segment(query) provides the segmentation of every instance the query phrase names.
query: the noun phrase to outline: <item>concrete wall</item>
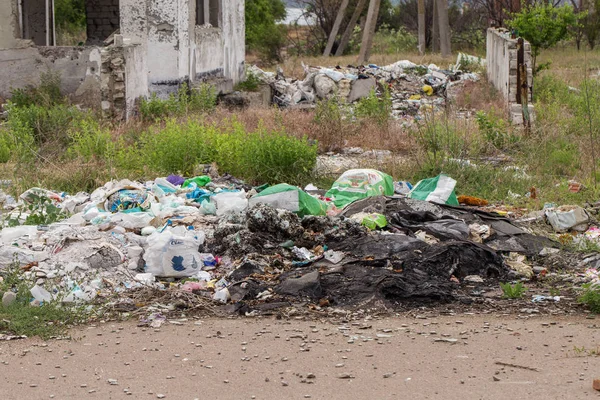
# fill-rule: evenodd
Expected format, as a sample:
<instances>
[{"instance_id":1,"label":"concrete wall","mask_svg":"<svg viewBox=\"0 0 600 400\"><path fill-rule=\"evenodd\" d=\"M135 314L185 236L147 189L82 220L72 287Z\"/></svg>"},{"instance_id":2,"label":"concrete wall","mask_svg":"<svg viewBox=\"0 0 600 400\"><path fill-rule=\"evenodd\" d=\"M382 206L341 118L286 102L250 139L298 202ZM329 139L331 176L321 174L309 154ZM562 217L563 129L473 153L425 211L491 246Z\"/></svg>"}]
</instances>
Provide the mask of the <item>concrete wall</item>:
<instances>
[{"instance_id":1,"label":"concrete wall","mask_svg":"<svg viewBox=\"0 0 600 400\"><path fill-rule=\"evenodd\" d=\"M126 91L125 96L126 114L126 118L130 118L133 114L137 102L139 98L148 96L149 91L148 78L147 56L145 48L140 45L131 45L124 48L125 70L125 85Z\"/></svg>"},{"instance_id":2,"label":"concrete wall","mask_svg":"<svg viewBox=\"0 0 600 400\"><path fill-rule=\"evenodd\" d=\"M120 17L119 0L86 0L87 32L87 44L99 44L102 42L120 27Z\"/></svg>"},{"instance_id":3,"label":"concrete wall","mask_svg":"<svg viewBox=\"0 0 600 400\"><path fill-rule=\"evenodd\" d=\"M17 38L20 38L19 27L18 10L17 1L2 0L0 3L0 49L5 48L12 48L17 46Z\"/></svg>"},{"instance_id":4,"label":"concrete wall","mask_svg":"<svg viewBox=\"0 0 600 400\"><path fill-rule=\"evenodd\" d=\"M195 41L192 45L192 56L193 64L191 77L195 80L205 80L214 77L224 77L232 80L233 85L244 79L245 69L245 9L243 0L231 0L222 2L220 27L195 26Z\"/></svg>"},{"instance_id":5,"label":"concrete wall","mask_svg":"<svg viewBox=\"0 0 600 400\"><path fill-rule=\"evenodd\" d=\"M50 70L59 73L61 77L61 89L63 93L70 95L75 102L91 106L100 106L100 70L101 58L99 49L92 47L85 48L75 47L29 47L27 48L0 49L0 97L9 98L12 89L22 88L39 85L41 74Z\"/></svg>"},{"instance_id":6,"label":"concrete wall","mask_svg":"<svg viewBox=\"0 0 600 400\"><path fill-rule=\"evenodd\" d=\"M517 104L518 87L517 82L517 39L511 39L508 31L501 29L489 28L487 32L487 44L486 51L487 73L488 81L494 85L504 96L511 118L513 122L522 123L522 116L521 105ZM529 43L525 41L525 49L524 60L527 67L527 80L529 88L532 88L533 77L531 65L531 47ZM528 101L531 105L532 99L532 93L529 89L528 96Z\"/></svg>"}]
</instances>

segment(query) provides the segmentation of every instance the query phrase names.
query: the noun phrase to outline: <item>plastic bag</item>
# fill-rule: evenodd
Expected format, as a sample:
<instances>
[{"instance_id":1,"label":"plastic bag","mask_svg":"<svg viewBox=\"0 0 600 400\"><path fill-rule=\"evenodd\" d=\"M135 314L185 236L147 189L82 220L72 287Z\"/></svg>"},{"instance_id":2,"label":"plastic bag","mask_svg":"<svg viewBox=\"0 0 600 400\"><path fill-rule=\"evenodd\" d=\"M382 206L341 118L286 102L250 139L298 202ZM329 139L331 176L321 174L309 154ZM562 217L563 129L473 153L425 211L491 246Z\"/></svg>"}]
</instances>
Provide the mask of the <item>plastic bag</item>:
<instances>
[{"instance_id":1,"label":"plastic bag","mask_svg":"<svg viewBox=\"0 0 600 400\"><path fill-rule=\"evenodd\" d=\"M366 216L362 219L361 224L371 230L374 230L378 228L383 228L387 226L387 220L385 216L377 213L373 213Z\"/></svg>"},{"instance_id":2,"label":"plastic bag","mask_svg":"<svg viewBox=\"0 0 600 400\"><path fill-rule=\"evenodd\" d=\"M408 197L419 200L428 201L439 204L445 204L457 206L459 205L454 189L457 181L444 174L441 174L436 177L424 179L418 182L408 196Z\"/></svg>"},{"instance_id":3,"label":"plastic bag","mask_svg":"<svg viewBox=\"0 0 600 400\"><path fill-rule=\"evenodd\" d=\"M308 215L326 215L328 204L320 200L313 197L301 190L297 187L286 184L279 184L270 187L262 191L258 194L252 197L249 202L249 206L251 207L259 203L267 204L275 208L288 210L296 213L301 217Z\"/></svg>"},{"instance_id":4,"label":"plastic bag","mask_svg":"<svg viewBox=\"0 0 600 400\"><path fill-rule=\"evenodd\" d=\"M152 214L145 212L130 212L128 213L120 212L110 216L110 222L127 229L131 230L144 228L150 225L150 222L155 218Z\"/></svg>"},{"instance_id":5,"label":"plastic bag","mask_svg":"<svg viewBox=\"0 0 600 400\"><path fill-rule=\"evenodd\" d=\"M246 192L242 190L238 192L223 192L216 195L212 197L212 201L216 204L216 215L220 216L238 213L242 212L246 210L248 206L248 201L246 198Z\"/></svg>"},{"instance_id":6,"label":"plastic bag","mask_svg":"<svg viewBox=\"0 0 600 400\"><path fill-rule=\"evenodd\" d=\"M344 172L334 183L325 196L334 198L334 203L336 207L343 207L353 202L367 197L383 195L392 196L394 193L394 183L392 177L382 172L371 169L355 169Z\"/></svg>"},{"instance_id":7,"label":"plastic bag","mask_svg":"<svg viewBox=\"0 0 600 400\"><path fill-rule=\"evenodd\" d=\"M143 257L146 263L146 272L161 277L189 277L197 274L204 264L198 251L199 246L204 243L204 233L200 231L189 230L182 233L182 229L174 229L168 228L162 232L156 232L149 236L147 240L148 246Z\"/></svg>"}]
</instances>

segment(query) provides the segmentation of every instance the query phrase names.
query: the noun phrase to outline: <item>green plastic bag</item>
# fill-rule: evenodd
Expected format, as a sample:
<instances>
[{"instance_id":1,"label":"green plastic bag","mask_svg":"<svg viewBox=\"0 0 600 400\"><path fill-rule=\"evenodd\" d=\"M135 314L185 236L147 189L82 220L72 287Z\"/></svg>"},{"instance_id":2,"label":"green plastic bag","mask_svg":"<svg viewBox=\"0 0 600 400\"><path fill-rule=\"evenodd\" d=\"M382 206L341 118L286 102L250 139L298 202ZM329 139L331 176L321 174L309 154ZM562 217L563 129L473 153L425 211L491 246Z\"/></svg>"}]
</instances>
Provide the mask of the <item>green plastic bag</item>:
<instances>
[{"instance_id":1,"label":"green plastic bag","mask_svg":"<svg viewBox=\"0 0 600 400\"><path fill-rule=\"evenodd\" d=\"M361 224L371 230L374 230L378 228L383 228L387 226L387 220L385 216L381 214L377 213L373 213L368 215L363 218Z\"/></svg>"},{"instance_id":2,"label":"green plastic bag","mask_svg":"<svg viewBox=\"0 0 600 400\"><path fill-rule=\"evenodd\" d=\"M301 217L308 215L326 215L328 207L327 203L311 196L297 187L286 184L279 184L267 188L252 197L249 201L249 206L251 207L256 204L261 203L267 204L275 208L284 209L297 213Z\"/></svg>"},{"instance_id":3,"label":"green plastic bag","mask_svg":"<svg viewBox=\"0 0 600 400\"><path fill-rule=\"evenodd\" d=\"M418 182L409 194L408 197L415 199L433 202L439 204L444 204L458 206L459 204L454 189L457 181L444 174L441 174L436 177L424 179Z\"/></svg>"},{"instance_id":4,"label":"green plastic bag","mask_svg":"<svg viewBox=\"0 0 600 400\"><path fill-rule=\"evenodd\" d=\"M196 183L197 187L203 187L207 185L207 184L211 182L211 178L208 176L202 175L204 176L199 176L185 180L181 188L185 188L191 185L191 183Z\"/></svg>"},{"instance_id":5,"label":"green plastic bag","mask_svg":"<svg viewBox=\"0 0 600 400\"><path fill-rule=\"evenodd\" d=\"M343 207L353 202L367 197L384 195L389 196L394 195L394 185L392 177L382 172L371 169L355 169L344 172L334 183L329 191L324 196L333 198L335 206L339 208Z\"/></svg>"}]
</instances>

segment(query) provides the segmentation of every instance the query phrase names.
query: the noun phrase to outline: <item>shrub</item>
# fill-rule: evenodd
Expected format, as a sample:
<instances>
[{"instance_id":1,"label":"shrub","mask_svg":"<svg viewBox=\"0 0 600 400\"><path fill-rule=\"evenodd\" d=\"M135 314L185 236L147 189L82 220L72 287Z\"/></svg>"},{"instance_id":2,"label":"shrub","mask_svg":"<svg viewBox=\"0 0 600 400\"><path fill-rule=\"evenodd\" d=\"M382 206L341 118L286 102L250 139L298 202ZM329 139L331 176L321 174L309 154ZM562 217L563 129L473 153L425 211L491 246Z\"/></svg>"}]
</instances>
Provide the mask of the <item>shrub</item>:
<instances>
[{"instance_id":1,"label":"shrub","mask_svg":"<svg viewBox=\"0 0 600 400\"><path fill-rule=\"evenodd\" d=\"M524 293L527 289L521 282L517 282L516 284L512 285L509 283L500 283L501 288L503 292L503 298L512 299L517 299L523 297Z\"/></svg>"},{"instance_id":2,"label":"shrub","mask_svg":"<svg viewBox=\"0 0 600 400\"><path fill-rule=\"evenodd\" d=\"M502 150L511 145L517 142L519 138L511 133L509 125L507 121L490 113L486 113L483 111L478 111L476 114L476 119L480 133L482 133L485 139L496 148Z\"/></svg>"},{"instance_id":3,"label":"shrub","mask_svg":"<svg viewBox=\"0 0 600 400\"><path fill-rule=\"evenodd\" d=\"M60 74L58 72L49 71L41 73L40 79L40 85L36 87L32 85L22 89L16 89L11 91L11 101L14 106L19 107L27 107L35 105L49 107L60 104L66 104L66 98L62 95L60 90L61 82Z\"/></svg>"},{"instance_id":4,"label":"shrub","mask_svg":"<svg viewBox=\"0 0 600 400\"><path fill-rule=\"evenodd\" d=\"M244 81L240 82L236 85L236 90L252 92L257 91L262 82L256 74L250 70L246 70L246 77Z\"/></svg>"},{"instance_id":5,"label":"shrub","mask_svg":"<svg viewBox=\"0 0 600 400\"><path fill-rule=\"evenodd\" d=\"M290 136L283 130L268 130L261 124L256 131L247 132L241 124L233 121L227 130L216 137L216 149L217 155L215 160L221 172L226 172L246 179L253 183L280 183L299 184L304 183L311 174L316 163L317 145L311 144L307 138L300 139Z\"/></svg>"},{"instance_id":6,"label":"shrub","mask_svg":"<svg viewBox=\"0 0 600 400\"><path fill-rule=\"evenodd\" d=\"M344 124L345 111L335 98L328 99L324 99L317 102L315 111L314 120L318 127L321 133L323 150L330 151L336 151L341 149L344 145L344 137L346 134L349 127Z\"/></svg>"},{"instance_id":7,"label":"shrub","mask_svg":"<svg viewBox=\"0 0 600 400\"><path fill-rule=\"evenodd\" d=\"M67 150L67 155L73 158L81 158L83 161L88 162L95 158L103 159L112 156L115 150L110 131L108 128L101 127L98 122L90 119L85 119L80 121L68 131L71 142Z\"/></svg>"},{"instance_id":8,"label":"shrub","mask_svg":"<svg viewBox=\"0 0 600 400\"><path fill-rule=\"evenodd\" d=\"M357 118L363 118L372 119L383 125L388 122L391 116L392 106L391 94L388 87L384 85L384 89L381 97L378 97L374 89L370 93L367 97L361 99L355 104L354 113Z\"/></svg>"},{"instance_id":9,"label":"shrub","mask_svg":"<svg viewBox=\"0 0 600 400\"><path fill-rule=\"evenodd\" d=\"M143 120L150 121L155 121L178 116L186 115L190 113L206 113L214 110L217 102L217 94L215 89L209 84L204 83L197 88L189 89L188 84L182 84L176 93L171 93L166 100L160 99L156 93L152 93L150 99L142 99L140 103L140 113Z\"/></svg>"},{"instance_id":10,"label":"shrub","mask_svg":"<svg viewBox=\"0 0 600 400\"><path fill-rule=\"evenodd\" d=\"M185 175L192 175L197 164L212 163L214 156L214 148L212 144L215 133L214 127L204 125L197 122L188 122L182 125L170 119L163 128L155 126L141 136L140 152L143 162L154 172L167 174L172 173L179 173Z\"/></svg>"},{"instance_id":11,"label":"shrub","mask_svg":"<svg viewBox=\"0 0 600 400\"><path fill-rule=\"evenodd\" d=\"M596 313L600 313L600 286L596 283L590 283L582 285L583 291L578 300L579 302L588 306L592 312Z\"/></svg>"}]
</instances>

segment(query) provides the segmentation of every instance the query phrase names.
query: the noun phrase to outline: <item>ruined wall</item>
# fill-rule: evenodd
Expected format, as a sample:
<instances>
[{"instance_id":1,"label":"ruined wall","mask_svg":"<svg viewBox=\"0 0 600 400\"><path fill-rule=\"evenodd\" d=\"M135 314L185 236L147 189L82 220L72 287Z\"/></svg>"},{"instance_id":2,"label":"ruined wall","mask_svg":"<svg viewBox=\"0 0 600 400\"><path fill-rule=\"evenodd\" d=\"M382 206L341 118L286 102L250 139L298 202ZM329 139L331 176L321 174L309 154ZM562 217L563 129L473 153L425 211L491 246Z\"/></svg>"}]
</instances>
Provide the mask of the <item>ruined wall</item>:
<instances>
[{"instance_id":1,"label":"ruined wall","mask_svg":"<svg viewBox=\"0 0 600 400\"><path fill-rule=\"evenodd\" d=\"M87 32L87 44L99 44L107 38L120 27L120 17L119 0L86 0Z\"/></svg>"},{"instance_id":2,"label":"ruined wall","mask_svg":"<svg viewBox=\"0 0 600 400\"><path fill-rule=\"evenodd\" d=\"M18 11L17 1L5 1L0 1L0 49L5 48L12 48L17 46L17 38L20 38L19 30Z\"/></svg>"},{"instance_id":3,"label":"ruined wall","mask_svg":"<svg viewBox=\"0 0 600 400\"><path fill-rule=\"evenodd\" d=\"M100 49L93 47L84 48L78 47L26 47L28 48L0 49L0 97L9 98L11 89L24 88L30 85L37 86L40 82L40 77L43 72L52 71L60 73L61 79L61 88L62 92L69 95L75 103L91 107L96 107L100 105L100 66L101 62Z\"/></svg>"},{"instance_id":4,"label":"ruined wall","mask_svg":"<svg viewBox=\"0 0 600 400\"><path fill-rule=\"evenodd\" d=\"M125 83L126 91L125 96L126 114L126 118L130 118L136 108L136 103L140 97L144 97L148 96L149 90L148 83L147 62L146 51L141 45L132 45L124 47L125 71Z\"/></svg>"},{"instance_id":5,"label":"ruined wall","mask_svg":"<svg viewBox=\"0 0 600 400\"><path fill-rule=\"evenodd\" d=\"M508 31L501 29L489 28L487 32L487 46L486 51L487 73L488 81L492 83L503 95L507 103L511 120L516 123L522 123L522 106L517 103L518 90L517 79L517 39L511 39ZM529 43L525 41L524 50L524 60L527 67L527 82L530 89L532 86L533 78L531 63L531 48ZM530 90L528 92L528 102L532 103L532 94ZM533 107L530 103L530 113L533 113Z\"/></svg>"},{"instance_id":6,"label":"ruined wall","mask_svg":"<svg viewBox=\"0 0 600 400\"><path fill-rule=\"evenodd\" d=\"M223 2L223 24L224 46L223 50L224 56L224 72L225 76L233 80L234 85L244 79L245 71L245 5L244 0L229 0Z\"/></svg>"},{"instance_id":7,"label":"ruined wall","mask_svg":"<svg viewBox=\"0 0 600 400\"><path fill-rule=\"evenodd\" d=\"M219 76L231 79L234 85L243 79L245 71L245 16L244 0L231 0L222 2L220 28L201 26L195 26L195 43L192 43L192 77L196 80L203 80Z\"/></svg>"}]
</instances>

